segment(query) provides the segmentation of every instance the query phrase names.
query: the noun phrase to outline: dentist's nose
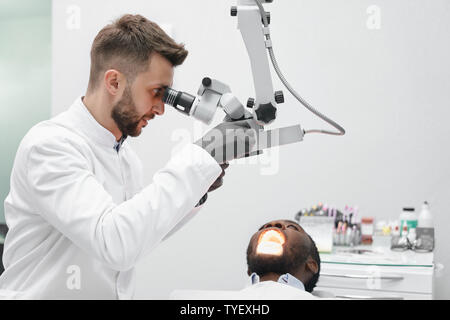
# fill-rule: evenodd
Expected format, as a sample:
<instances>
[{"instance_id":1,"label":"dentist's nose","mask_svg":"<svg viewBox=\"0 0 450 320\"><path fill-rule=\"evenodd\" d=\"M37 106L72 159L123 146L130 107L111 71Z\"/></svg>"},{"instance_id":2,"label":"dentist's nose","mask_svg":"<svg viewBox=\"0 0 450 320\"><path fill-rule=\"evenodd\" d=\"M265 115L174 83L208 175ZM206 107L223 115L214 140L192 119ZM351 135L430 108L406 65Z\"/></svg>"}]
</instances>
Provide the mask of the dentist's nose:
<instances>
[{"instance_id":1,"label":"dentist's nose","mask_svg":"<svg viewBox=\"0 0 450 320\"><path fill-rule=\"evenodd\" d=\"M152 108L154 113L160 116L164 114L165 110L165 106L162 100L160 99Z\"/></svg>"}]
</instances>

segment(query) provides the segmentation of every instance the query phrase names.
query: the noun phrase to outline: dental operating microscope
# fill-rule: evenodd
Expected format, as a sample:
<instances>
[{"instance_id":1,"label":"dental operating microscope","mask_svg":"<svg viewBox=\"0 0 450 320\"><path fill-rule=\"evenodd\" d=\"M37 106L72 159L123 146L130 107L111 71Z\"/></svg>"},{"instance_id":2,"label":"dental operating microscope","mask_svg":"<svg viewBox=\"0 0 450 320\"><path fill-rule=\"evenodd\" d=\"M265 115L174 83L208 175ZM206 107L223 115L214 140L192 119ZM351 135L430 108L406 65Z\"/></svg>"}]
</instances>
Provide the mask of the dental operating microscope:
<instances>
[{"instance_id":1,"label":"dental operating microscope","mask_svg":"<svg viewBox=\"0 0 450 320\"><path fill-rule=\"evenodd\" d=\"M270 31L270 13L265 11L262 3L270 3L274 0L238 0L238 5L231 8L231 16L237 17L239 29L241 33L250 59L255 91L255 96L248 99L245 107L232 92L228 85L217 80L205 77L202 82L196 96L171 88L167 88L164 93L163 102L173 107L177 110L206 124L210 124L218 109L222 109L226 115L224 121L235 121L246 120L249 125L256 132L257 142L256 149L251 155L260 153L265 149L273 147L302 141L305 134L314 133L337 135L344 135L345 131L341 126L318 111L300 96L291 86L284 77L278 65L274 54ZM284 103L284 91L274 91L270 67L269 58L280 80L290 93L307 109L338 130L332 131L315 129L311 130L303 130L299 124L297 125L270 130L264 130L264 126L273 123L277 116L279 105Z\"/></svg>"}]
</instances>

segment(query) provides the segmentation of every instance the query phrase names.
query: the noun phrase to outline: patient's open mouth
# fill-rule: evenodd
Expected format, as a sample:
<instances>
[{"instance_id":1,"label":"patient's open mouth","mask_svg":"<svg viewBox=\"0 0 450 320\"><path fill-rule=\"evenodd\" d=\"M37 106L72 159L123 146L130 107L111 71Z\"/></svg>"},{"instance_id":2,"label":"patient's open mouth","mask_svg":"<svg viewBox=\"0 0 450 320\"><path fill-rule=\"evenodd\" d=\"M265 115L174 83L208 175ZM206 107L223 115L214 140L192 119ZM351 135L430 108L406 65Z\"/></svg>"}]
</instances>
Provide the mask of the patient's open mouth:
<instances>
[{"instance_id":1,"label":"patient's open mouth","mask_svg":"<svg viewBox=\"0 0 450 320\"><path fill-rule=\"evenodd\" d=\"M283 233L279 230L275 229L268 229L260 234L256 251L257 254L280 255L283 253L283 245L285 242L285 237Z\"/></svg>"}]
</instances>

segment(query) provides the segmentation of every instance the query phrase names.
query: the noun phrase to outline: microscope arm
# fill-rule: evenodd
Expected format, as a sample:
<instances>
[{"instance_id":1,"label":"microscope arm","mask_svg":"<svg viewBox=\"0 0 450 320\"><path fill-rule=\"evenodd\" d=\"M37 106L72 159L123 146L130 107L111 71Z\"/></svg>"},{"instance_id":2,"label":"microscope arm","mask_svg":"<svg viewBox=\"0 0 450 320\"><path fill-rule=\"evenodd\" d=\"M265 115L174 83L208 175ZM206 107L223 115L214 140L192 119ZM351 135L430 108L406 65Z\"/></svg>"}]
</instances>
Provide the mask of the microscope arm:
<instances>
[{"instance_id":1,"label":"microscope arm","mask_svg":"<svg viewBox=\"0 0 450 320\"><path fill-rule=\"evenodd\" d=\"M269 28L264 27L260 11L254 0L238 0L238 7L232 7L232 15L236 15L238 20L238 28L240 31L250 60L255 90L255 99L249 99L248 106L253 108L256 120L262 125L269 124L276 118L277 104L284 102L282 92L274 92L269 61L267 53L267 48L271 46L271 42L266 40L265 35L269 33ZM262 1L266 3L272 1Z\"/></svg>"}]
</instances>

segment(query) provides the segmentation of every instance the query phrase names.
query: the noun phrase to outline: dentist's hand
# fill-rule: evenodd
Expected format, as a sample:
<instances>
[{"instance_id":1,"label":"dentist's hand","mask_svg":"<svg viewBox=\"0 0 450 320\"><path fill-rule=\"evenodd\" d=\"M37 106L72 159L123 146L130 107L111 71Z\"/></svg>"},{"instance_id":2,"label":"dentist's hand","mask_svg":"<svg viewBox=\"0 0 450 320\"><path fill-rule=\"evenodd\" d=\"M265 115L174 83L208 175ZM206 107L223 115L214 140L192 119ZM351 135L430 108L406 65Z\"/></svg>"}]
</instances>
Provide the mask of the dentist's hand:
<instances>
[{"instance_id":1,"label":"dentist's hand","mask_svg":"<svg viewBox=\"0 0 450 320\"><path fill-rule=\"evenodd\" d=\"M222 172L221 174L211 186L208 190L208 191L200 200L196 206L196 207L204 204L206 201L208 197L208 193L213 191L219 188L223 185L223 178L225 175L225 171L229 166L228 162L223 164L220 164L221 169L222 167Z\"/></svg>"},{"instance_id":2,"label":"dentist's hand","mask_svg":"<svg viewBox=\"0 0 450 320\"><path fill-rule=\"evenodd\" d=\"M218 178L211 186L208 191L208 193L213 191L219 188L223 185L223 178L225 175L225 171L229 166L228 162L223 164L220 164L221 169L222 167L222 172L220 176Z\"/></svg>"},{"instance_id":3,"label":"dentist's hand","mask_svg":"<svg viewBox=\"0 0 450 320\"><path fill-rule=\"evenodd\" d=\"M204 136L195 143L207 151L220 164L226 163L234 159L239 158L252 152L256 144L256 136L255 131L251 126L249 122L253 120L238 120L240 121L228 122L223 122L211 130Z\"/></svg>"}]
</instances>

